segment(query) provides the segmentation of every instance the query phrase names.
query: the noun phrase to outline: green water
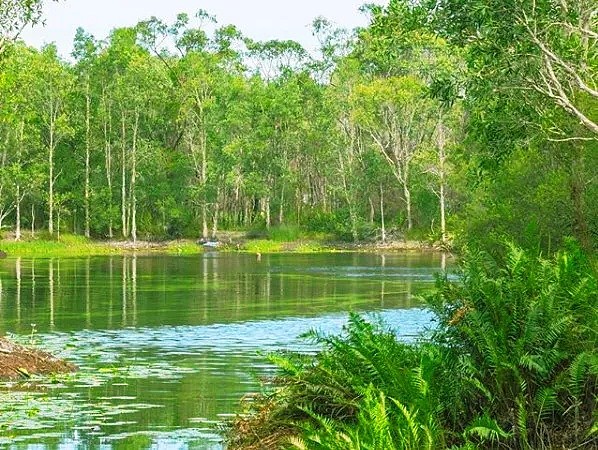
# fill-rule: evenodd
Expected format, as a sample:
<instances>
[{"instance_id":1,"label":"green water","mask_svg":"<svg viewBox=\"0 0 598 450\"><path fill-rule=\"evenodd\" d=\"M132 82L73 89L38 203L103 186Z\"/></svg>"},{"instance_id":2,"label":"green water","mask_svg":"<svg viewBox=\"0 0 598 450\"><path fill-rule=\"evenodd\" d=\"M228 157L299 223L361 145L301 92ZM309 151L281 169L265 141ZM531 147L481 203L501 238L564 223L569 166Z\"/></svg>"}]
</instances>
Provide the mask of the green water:
<instances>
[{"instance_id":1,"label":"green water","mask_svg":"<svg viewBox=\"0 0 598 450\"><path fill-rule=\"evenodd\" d=\"M254 255L209 253L199 256L121 256L72 259L9 259L0 262L0 333L9 333L22 343L30 341L79 365L78 375L18 384L4 384L0 392L0 448L113 448L222 449L217 425L238 409L240 397L259 388L256 379L271 372L261 353L279 349L316 350L297 336L313 328L329 332L340 332L348 311L377 312L407 340L431 323L428 315L413 296L432 286L434 275L444 264L440 255L422 254L367 255L363 254L265 255L258 259Z\"/></svg>"}]
</instances>

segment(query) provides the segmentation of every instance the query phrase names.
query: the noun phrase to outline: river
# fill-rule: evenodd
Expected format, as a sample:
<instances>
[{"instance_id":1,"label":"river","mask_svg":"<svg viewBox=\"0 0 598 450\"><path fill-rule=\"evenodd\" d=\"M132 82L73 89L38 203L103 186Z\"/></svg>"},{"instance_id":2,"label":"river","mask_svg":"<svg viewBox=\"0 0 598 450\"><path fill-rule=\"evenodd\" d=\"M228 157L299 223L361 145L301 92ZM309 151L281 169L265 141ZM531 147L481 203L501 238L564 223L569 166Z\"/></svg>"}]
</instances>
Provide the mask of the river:
<instances>
[{"instance_id":1,"label":"river","mask_svg":"<svg viewBox=\"0 0 598 450\"><path fill-rule=\"evenodd\" d=\"M127 448L222 449L218 425L238 410L241 397L260 388L257 379L272 372L263 353L285 348L312 353L314 346L298 337L312 328L332 333L341 331L350 311L379 315L396 330L401 339L409 340L430 325L430 314L422 308L415 295L433 287L434 276L444 264L441 254L286 254L261 256L214 252L196 256L124 256L73 258L6 259L0 262L0 333L8 333L22 343L33 343L73 362L81 368L78 374L15 385L5 382L0 392L0 447L15 449L91 448L114 449Z\"/></svg>"}]
</instances>

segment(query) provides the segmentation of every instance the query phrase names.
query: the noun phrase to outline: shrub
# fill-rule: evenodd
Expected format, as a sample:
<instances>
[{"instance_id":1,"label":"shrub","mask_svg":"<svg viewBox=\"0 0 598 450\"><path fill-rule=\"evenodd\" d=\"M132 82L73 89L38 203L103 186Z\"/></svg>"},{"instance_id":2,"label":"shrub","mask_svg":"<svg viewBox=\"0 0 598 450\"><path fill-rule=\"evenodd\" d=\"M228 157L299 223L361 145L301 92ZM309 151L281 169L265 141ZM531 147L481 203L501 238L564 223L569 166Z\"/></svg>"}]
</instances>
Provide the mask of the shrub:
<instances>
[{"instance_id":1,"label":"shrub","mask_svg":"<svg viewBox=\"0 0 598 450\"><path fill-rule=\"evenodd\" d=\"M470 249L462 262L461 283L451 283L446 278L439 281L437 292L428 298L428 302L438 318L439 326L433 340L449 352L447 372L452 384L453 399L444 399L459 406L447 425L457 430L461 423L470 423L482 415L493 417L512 437L512 445L537 448L562 440L576 442L582 441L593 419L598 372L598 357L595 352L598 342L598 290L595 276L588 261L576 245L570 242L566 249L549 260L533 257L513 245L507 245L502 255L494 256Z\"/></svg>"}]
</instances>

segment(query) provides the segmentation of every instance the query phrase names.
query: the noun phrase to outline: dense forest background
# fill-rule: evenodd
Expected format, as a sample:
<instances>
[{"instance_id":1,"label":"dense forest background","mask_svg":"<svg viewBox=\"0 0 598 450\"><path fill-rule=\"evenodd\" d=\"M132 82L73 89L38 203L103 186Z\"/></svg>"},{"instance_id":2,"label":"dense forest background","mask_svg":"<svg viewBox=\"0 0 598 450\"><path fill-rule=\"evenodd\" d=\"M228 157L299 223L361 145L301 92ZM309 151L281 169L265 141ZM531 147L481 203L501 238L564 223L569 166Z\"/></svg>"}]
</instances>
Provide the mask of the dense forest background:
<instances>
[{"instance_id":1,"label":"dense forest background","mask_svg":"<svg viewBox=\"0 0 598 450\"><path fill-rule=\"evenodd\" d=\"M322 48L314 56L293 41L256 42L231 25L221 26L206 12L179 15L175 23L165 23L155 17L130 28L115 29L103 40L78 30L72 60L61 59L52 44L38 51L21 42L1 44L0 90L0 229L18 240L39 230L54 237L59 229L96 238L157 239L216 236L221 229L263 230L282 225L346 240L416 238L448 243L481 238L491 244L508 235L519 244L551 250L566 236L575 236L588 250L596 247L598 239L598 137L596 15L594 2L584 0L517 2L454 1L414 2L391 0L387 7L366 6L363 11L371 18L369 27L353 31L338 29L321 17L312 26Z\"/></svg>"}]
</instances>

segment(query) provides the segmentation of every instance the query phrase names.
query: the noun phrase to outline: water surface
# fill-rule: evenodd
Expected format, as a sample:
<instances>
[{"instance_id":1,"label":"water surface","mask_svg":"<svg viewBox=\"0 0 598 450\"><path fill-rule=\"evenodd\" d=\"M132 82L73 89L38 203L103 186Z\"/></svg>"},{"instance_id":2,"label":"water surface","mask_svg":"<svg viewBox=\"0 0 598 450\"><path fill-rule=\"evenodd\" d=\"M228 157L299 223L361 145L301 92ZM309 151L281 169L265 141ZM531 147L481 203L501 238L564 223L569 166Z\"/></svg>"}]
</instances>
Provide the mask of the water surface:
<instances>
[{"instance_id":1,"label":"water surface","mask_svg":"<svg viewBox=\"0 0 598 450\"><path fill-rule=\"evenodd\" d=\"M405 339L411 339L430 322L430 315L420 307L415 295L432 286L435 274L443 264L440 254L400 254L380 255L358 254L263 255L259 261L254 255L208 253L198 256L122 256L67 259L11 259L0 262L0 333L11 333L22 342L31 341L76 363L81 369L78 375L34 383L25 391L7 385L0 393L0 448L185 448L217 449L222 447L215 425L237 410L241 396L258 389L257 378L272 371L262 353L284 348L308 352L316 350L297 336L313 328L328 332L340 332L349 311L378 313Z\"/></svg>"}]
</instances>

